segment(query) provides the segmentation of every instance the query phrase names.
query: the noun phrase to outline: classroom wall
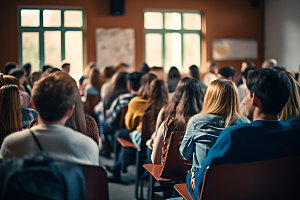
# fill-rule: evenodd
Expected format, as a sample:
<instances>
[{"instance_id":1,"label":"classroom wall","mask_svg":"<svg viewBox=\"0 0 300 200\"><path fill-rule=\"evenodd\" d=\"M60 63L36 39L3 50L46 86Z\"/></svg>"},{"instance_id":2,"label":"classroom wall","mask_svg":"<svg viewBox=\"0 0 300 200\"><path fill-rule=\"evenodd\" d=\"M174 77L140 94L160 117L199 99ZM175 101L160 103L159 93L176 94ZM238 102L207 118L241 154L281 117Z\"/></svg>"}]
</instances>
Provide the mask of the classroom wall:
<instances>
[{"instance_id":1,"label":"classroom wall","mask_svg":"<svg viewBox=\"0 0 300 200\"><path fill-rule=\"evenodd\" d=\"M135 42L136 58L135 56L136 69L138 69L144 59L144 43L143 20L143 10L148 9L198 10L203 12L203 31L202 54L202 66L205 66L206 60L212 59L212 40L219 38L227 38L256 39L258 42L258 58L254 63L259 64L263 61L264 39L264 6L262 1L258 7L253 7L250 0L189 0L126 0L126 14L123 16L111 16L109 13L109 0L51 0L6 0L0 2L0 25L1 29L0 36L0 43L2 47L0 51L0 65L2 69L6 61L14 61L18 62L18 29L17 10L18 6L28 6L32 7L36 6L47 7L51 6L56 7L79 7L85 9L85 22L86 26L85 33L85 63L95 60L95 30L98 28L133 28L135 31ZM239 69L242 60L233 60L220 62L221 66L230 64Z\"/></svg>"},{"instance_id":2,"label":"classroom wall","mask_svg":"<svg viewBox=\"0 0 300 200\"><path fill-rule=\"evenodd\" d=\"M278 59L278 65L286 67L290 71L297 72L300 64L300 0L266 0L265 15L265 58L273 57Z\"/></svg>"}]
</instances>

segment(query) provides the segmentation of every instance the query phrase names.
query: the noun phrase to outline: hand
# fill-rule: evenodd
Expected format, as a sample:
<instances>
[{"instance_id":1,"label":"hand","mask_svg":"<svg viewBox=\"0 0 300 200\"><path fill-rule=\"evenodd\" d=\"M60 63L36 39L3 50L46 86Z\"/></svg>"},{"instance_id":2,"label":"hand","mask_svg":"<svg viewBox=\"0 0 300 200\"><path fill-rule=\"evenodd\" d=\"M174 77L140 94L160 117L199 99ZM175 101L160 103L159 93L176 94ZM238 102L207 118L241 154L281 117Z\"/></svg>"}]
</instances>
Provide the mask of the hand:
<instances>
[{"instance_id":1,"label":"hand","mask_svg":"<svg viewBox=\"0 0 300 200\"><path fill-rule=\"evenodd\" d=\"M195 178L191 178L191 183L190 183L193 190L195 189Z\"/></svg>"}]
</instances>

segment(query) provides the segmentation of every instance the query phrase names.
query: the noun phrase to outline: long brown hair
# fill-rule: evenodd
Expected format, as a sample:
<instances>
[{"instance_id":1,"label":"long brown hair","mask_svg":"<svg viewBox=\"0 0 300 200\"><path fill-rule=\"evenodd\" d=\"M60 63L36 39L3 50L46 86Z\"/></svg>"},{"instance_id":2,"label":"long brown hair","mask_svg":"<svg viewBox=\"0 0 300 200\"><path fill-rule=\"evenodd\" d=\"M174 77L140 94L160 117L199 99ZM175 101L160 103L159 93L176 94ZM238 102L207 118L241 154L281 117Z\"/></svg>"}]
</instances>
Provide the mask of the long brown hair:
<instances>
[{"instance_id":1,"label":"long brown hair","mask_svg":"<svg viewBox=\"0 0 300 200\"><path fill-rule=\"evenodd\" d=\"M288 77L292 86L292 90L291 95L287 103L283 109L280 115L280 120L285 121L289 119L297 116L300 115L300 98L299 91L300 85L293 76L290 72L282 72L286 74L287 74Z\"/></svg>"},{"instance_id":2,"label":"long brown hair","mask_svg":"<svg viewBox=\"0 0 300 200\"><path fill-rule=\"evenodd\" d=\"M101 79L101 75L98 69L97 68L93 68L90 72L89 76L88 77L88 84L89 84L96 88L100 91L103 84L103 81Z\"/></svg>"},{"instance_id":3,"label":"long brown hair","mask_svg":"<svg viewBox=\"0 0 300 200\"><path fill-rule=\"evenodd\" d=\"M203 108L200 114L216 114L224 117L225 119L225 127L227 127L231 125L240 115L241 117L239 106L239 98L238 91L236 85L232 81L224 79L218 79L216 80L215 80L208 86L206 94L204 98Z\"/></svg>"},{"instance_id":4,"label":"long brown hair","mask_svg":"<svg viewBox=\"0 0 300 200\"><path fill-rule=\"evenodd\" d=\"M175 130L179 130L181 131L185 130L187 124L189 119L194 115L199 113L202 109L204 94L202 90L198 81L194 78L186 77L181 80L178 84L173 97L169 103L165 106L163 114L163 119L169 121L167 122L174 121L171 127Z\"/></svg>"},{"instance_id":5,"label":"long brown hair","mask_svg":"<svg viewBox=\"0 0 300 200\"><path fill-rule=\"evenodd\" d=\"M13 132L18 131L22 129L21 108L20 94L19 90L17 86L12 84L8 84L10 85L5 85L0 88L0 139L0 143L1 145L3 141L6 136Z\"/></svg>"},{"instance_id":6,"label":"long brown hair","mask_svg":"<svg viewBox=\"0 0 300 200\"><path fill-rule=\"evenodd\" d=\"M141 86L138 92L138 96L139 96L144 99L148 99L150 92L150 85L152 81L153 80L157 78L157 76L151 73L146 73L146 74L142 76L141 81Z\"/></svg>"},{"instance_id":7,"label":"long brown hair","mask_svg":"<svg viewBox=\"0 0 300 200\"><path fill-rule=\"evenodd\" d=\"M149 121L153 123L151 127L155 127L155 124L157 116L162 107L168 103L168 91L164 81L159 79L156 79L152 81L150 85L150 92L148 100L146 104L145 111L145 115L148 115L150 120Z\"/></svg>"}]
</instances>

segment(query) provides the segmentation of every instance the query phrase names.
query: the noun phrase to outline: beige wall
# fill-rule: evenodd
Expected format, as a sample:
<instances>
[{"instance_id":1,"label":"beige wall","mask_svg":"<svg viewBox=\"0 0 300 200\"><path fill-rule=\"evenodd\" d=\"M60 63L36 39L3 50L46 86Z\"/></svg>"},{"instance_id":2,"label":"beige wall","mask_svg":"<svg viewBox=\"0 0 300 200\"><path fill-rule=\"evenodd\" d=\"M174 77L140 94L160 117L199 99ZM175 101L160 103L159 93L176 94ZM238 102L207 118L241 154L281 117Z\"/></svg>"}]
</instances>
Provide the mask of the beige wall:
<instances>
[{"instance_id":1,"label":"beige wall","mask_svg":"<svg viewBox=\"0 0 300 200\"><path fill-rule=\"evenodd\" d=\"M146 9L161 9L184 10L193 10L202 11L203 15L203 31L202 58L203 64L212 57L211 48L212 40L216 38L250 38L258 40L258 59L254 61L258 64L263 60L264 28L264 8L262 4L258 9L251 6L251 0L179 0L126 0L126 14L123 16L113 16L109 15L109 0L28 0L6 0L0 2L0 43L2 48L0 50L0 62L1 70L7 61L14 61L18 62L18 27L17 10L18 6L28 6L33 7L37 6L46 7L79 7L85 9L85 22L86 26L85 33L85 63L95 60L95 30L100 27L105 28L112 28L116 27L125 28L135 28L136 69L138 69L144 59L144 43L143 20L143 11ZM230 64L239 69L241 62L240 60L219 62L221 66Z\"/></svg>"}]
</instances>

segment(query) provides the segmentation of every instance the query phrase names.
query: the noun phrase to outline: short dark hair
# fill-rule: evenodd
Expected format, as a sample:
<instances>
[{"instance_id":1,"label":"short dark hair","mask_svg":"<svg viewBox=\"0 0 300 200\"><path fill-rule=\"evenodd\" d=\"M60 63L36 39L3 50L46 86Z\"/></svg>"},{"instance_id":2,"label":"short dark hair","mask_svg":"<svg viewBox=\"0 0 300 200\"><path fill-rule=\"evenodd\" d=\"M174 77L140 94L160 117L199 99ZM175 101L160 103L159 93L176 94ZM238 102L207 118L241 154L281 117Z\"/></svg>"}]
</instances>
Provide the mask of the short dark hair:
<instances>
[{"instance_id":1,"label":"short dark hair","mask_svg":"<svg viewBox=\"0 0 300 200\"><path fill-rule=\"evenodd\" d=\"M190 75L194 78L198 80L199 80L199 70L197 66L195 65L191 65L189 68Z\"/></svg>"},{"instance_id":2,"label":"short dark hair","mask_svg":"<svg viewBox=\"0 0 300 200\"><path fill-rule=\"evenodd\" d=\"M278 115L284 107L289 99L291 92L292 87L287 75L275 69L269 68L263 68L265 69L254 70L249 73L247 79L246 83L247 87L251 93L251 97L254 92L258 96L261 101L262 105L262 110L265 114Z\"/></svg>"},{"instance_id":3,"label":"short dark hair","mask_svg":"<svg viewBox=\"0 0 300 200\"><path fill-rule=\"evenodd\" d=\"M45 72L47 69L52 68L54 68L50 65L44 65L42 68L42 72Z\"/></svg>"},{"instance_id":4,"label":"short dark hair","mask_svg":"<svg viewBox=\"0 0 300 200\"><path fill-rule=\"evenodd\" d=\"M257 69L255 66L251 66L251 65L247 67L241 74L241 76L245 78L247 81L247 77L249 73L250 72Z\"/></svg>"},{"instance_id":5,"label":"short dark hair","mask_svg":"<svg viewBox=\"0 0 300 200\"><path fill-rule=\"evenodd\" d=\"M222 68L221 68L218 73L227 78L230 77L232 77L233 82L234 81L236 74L236 70L231 66L226 66Z\"/></svg>"},{"instance_id":6,"label":"short dark hair","mask_svg":"<svg viewBox=\"0 0 300 200\"><path fill-rule=\"evenodd\" d=\"M15 69L11 69L9 72L9 75L16 77L18 79L20 79L25 73L25 71L23 69L19 68L13 68Z\"/></svg>"},{"instance_id":7,"label":"short dark hair","mask_svg":"<svg viewBox=\"0 0 300 200\"><path fill-rule=\"evenodd\" d=\"M61 72L56 72L43 78L36 83L33 88L32 93L32 99L35 106L40 116L43 120L48 122L57 121L61 120L71 106L75 104L76 96L78 88L77 89L76 81L71 77L65 73Z\"/></svg>"},{"instance_id":8,"label":"short dark hair","mask_svg":"<svg viewBox=\"0 0 300 200\"><path fill-rule=\"evenodd\" d=\"M141 83L139 82L141 82L141 78L143 74L140 72L133 72L129 74L128 75L128 81L131 87L134 91L138 91L140 87Z\"/></svg>"},{"instance_id":9,"label":"short dark hair","mask_svg":"<svg viewBox=\"0 0 300 200\"><path fill-rule=\"evenodd\" d=\"M13 62L8 62L5 64L4 71L5 69L4 74L7 75L8 75L9 71L15 68L17 68L17 63Z\"/></svg>"},{"instance_id":10,"label":"short dark hair","mask_svg":"<svg viewBox=\"0 0 300 200\"><path fill-rule=\"evenodd\" d=\"M62 64L61 68L66 68L64 67L70 66L70 63L65 63L63 64Z\"/></svg>"}]
</instances>

